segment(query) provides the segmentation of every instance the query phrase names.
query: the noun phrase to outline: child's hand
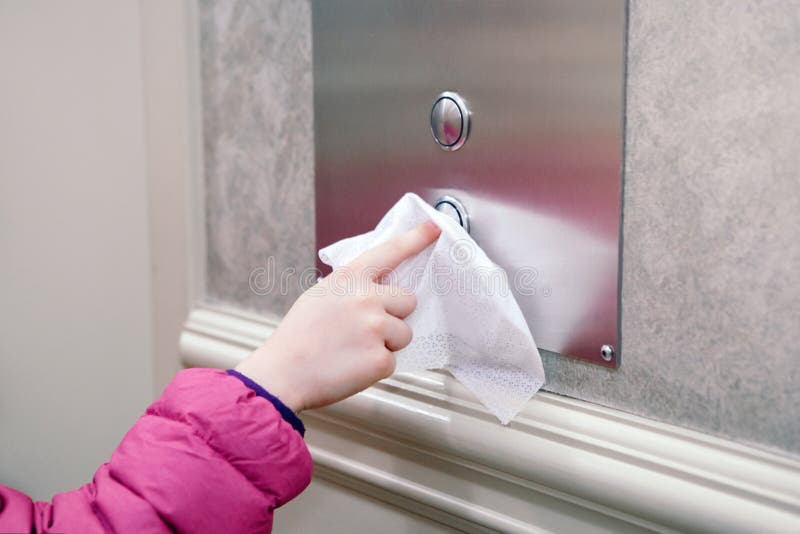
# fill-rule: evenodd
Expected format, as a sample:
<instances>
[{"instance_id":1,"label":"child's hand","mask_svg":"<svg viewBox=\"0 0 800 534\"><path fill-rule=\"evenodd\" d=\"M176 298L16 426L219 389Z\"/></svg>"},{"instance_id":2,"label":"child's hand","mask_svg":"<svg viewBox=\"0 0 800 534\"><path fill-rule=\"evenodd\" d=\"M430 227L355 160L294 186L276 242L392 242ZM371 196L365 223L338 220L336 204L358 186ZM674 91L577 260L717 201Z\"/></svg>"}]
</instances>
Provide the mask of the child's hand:
<instances>
[{"instance_id":1,"label":"child's hand","mask_svg":"<svg viewBox=\"0 0 800 534\"><path fill-rule=\"evenodd\" d=\"M296 412L330 404L350 396L391 375L395 367L394 352L410 344L413 332L403 320L417 307L414 294L379 284L380 278L406 259L416 255L437 239L441 231L433 222L429 221L366 252L349 264L339 269L308 290L296 301L275 332L263 345L237 366L236 370L254 380Z\"/></svg>"}]
</instances>

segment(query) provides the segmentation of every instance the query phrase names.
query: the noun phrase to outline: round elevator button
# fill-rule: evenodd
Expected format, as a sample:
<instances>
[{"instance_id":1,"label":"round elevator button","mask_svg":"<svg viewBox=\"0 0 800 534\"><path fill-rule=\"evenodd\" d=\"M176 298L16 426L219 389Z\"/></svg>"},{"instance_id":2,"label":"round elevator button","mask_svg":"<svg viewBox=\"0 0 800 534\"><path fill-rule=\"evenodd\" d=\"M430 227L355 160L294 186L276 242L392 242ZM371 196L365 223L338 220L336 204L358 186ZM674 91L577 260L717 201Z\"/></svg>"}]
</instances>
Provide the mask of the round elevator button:
<instances>
[{"instance_id":1,"label":"round elevator button","mask_svg":"<svg viewBox=\"0 0 800 534\"><path fill-rule=\"evenodd\" d=\"M465 207L459 200L449 195L445 195L437 200L434 206L436 210L446 215L455 221L469 233L470 231L470 226L469 217Z\"/></svg>"},{"instance_id":2,"label":"round elevator button","mask_svg":"<svg viewBox=\"0 0 800 534\"><path fill-rule=\"evenodd\" d=\"M469 134L470 122L470 113L464 100L455 92L446 91L440 94L434 102L430 117L430 124L432 135L439 146L444 150L451 151L459 149L466 141Z\"/></svg>"}]
</instances>

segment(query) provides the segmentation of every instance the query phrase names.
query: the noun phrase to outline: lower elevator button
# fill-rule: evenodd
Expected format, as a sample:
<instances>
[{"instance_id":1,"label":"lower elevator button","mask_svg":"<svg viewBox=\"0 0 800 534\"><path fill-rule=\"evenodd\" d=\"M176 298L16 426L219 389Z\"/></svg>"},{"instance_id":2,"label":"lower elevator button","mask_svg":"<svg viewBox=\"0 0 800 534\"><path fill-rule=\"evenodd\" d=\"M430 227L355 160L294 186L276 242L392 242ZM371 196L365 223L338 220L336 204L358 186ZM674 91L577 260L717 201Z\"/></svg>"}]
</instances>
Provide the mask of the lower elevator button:
<instances>
[{"instance_id":1,"label":"lower elevator button","mask_svg":"<svg viewBox=\"0 0 800 534\"><path fill-rule=\"evenodd\" d=\"M470 231L469 216L464 206L460 201L453 197L448 195L445 195L436 201L434 205L435 209L443 213L460 224L469 234Z\"/></svg>"}]
</instances>

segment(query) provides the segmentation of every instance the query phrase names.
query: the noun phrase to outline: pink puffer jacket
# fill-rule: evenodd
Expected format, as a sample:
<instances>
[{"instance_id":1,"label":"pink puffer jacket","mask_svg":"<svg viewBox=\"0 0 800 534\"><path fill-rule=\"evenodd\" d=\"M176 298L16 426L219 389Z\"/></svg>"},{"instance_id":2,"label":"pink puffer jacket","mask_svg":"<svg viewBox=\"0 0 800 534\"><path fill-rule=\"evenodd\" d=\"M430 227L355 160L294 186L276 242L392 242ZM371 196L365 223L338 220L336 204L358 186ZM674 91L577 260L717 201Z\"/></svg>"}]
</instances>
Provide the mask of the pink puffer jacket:
<instances>
[{"instance_id":1,"label":"pink puffer jacket","mask_svg":"<svg viewBox=\"0 0 800 534\"><path fill-rule=\"evenodd\" d=\"M302 424L291 414L282 416L278 408L286 409L256 385L222 371L206 369L182 370L125 436L108 463L98 469L92 482L76 490L56 495L51 502L35 502L20 492L0 485L0 532L121 533L265 533L271 530L273 510L299 494L311 481L312 461L302 435Z\"/></svg>"}]
</instances>

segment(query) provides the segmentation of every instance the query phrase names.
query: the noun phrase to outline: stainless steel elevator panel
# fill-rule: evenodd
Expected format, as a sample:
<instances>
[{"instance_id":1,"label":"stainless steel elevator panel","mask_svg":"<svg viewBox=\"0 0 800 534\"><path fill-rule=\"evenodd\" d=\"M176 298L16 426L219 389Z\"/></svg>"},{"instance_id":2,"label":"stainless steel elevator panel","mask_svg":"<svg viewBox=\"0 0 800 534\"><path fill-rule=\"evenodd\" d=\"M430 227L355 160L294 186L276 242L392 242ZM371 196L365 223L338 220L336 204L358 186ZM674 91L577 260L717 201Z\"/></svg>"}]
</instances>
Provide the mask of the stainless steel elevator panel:
<instances>
[{"instance_id":1,"label":"stainless steel elevator panel","mask_svg":"<svg viewBox=\"0 0 800 534\"><path fill-rule=\"evenodd\" d=\"M468 212L471 235L493 261L504 267L539 347L611 367L619 365L619 267L624 59L626 13L624 0L530 0L508 1L466 0L317 0L313 2L314 95L316 142L316 222L318 247L373 228L384 212L407 191L414 191L433 204L446 194L458 200ZM446 146L459 132L437 123L432 133L432 106L446 90L461 96L471 111L468 140L456 150ZM449 100L436 116L459 118Z\"/></svg>"}]
</instances>

